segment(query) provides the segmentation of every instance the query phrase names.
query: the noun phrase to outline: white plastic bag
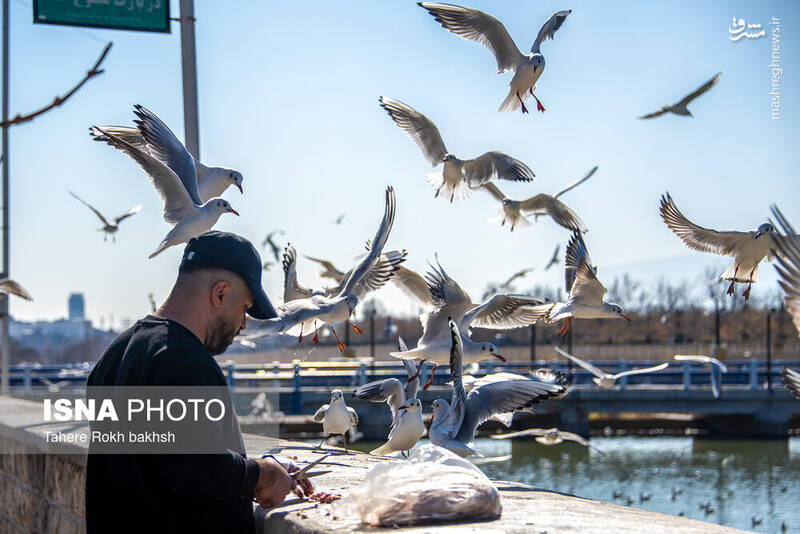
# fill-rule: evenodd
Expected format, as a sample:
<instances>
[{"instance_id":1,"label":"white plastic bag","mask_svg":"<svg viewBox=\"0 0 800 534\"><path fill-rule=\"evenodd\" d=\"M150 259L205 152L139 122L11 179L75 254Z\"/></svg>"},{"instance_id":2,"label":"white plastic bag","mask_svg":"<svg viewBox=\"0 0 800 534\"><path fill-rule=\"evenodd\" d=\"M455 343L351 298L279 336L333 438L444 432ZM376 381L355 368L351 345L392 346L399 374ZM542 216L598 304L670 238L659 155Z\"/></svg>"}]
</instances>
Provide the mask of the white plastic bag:
<instances>
[{"instance_id":1,"label":"white plastic bag","mask_svg":"<svg viewBox=\"0 0 800 534\"><path fill-rule=\"evenodd\" d=\"M368 472L363 483L353 489L349 495L338 504L345 514L356 513L367 525L388 527L425 524L440 522L493 519L499 517L502 510L498 490L482 472L468 461L443 448L432 445L425 445L414 450L407 461L385 462L377 465Z\"/></svg>"}]
</instances>

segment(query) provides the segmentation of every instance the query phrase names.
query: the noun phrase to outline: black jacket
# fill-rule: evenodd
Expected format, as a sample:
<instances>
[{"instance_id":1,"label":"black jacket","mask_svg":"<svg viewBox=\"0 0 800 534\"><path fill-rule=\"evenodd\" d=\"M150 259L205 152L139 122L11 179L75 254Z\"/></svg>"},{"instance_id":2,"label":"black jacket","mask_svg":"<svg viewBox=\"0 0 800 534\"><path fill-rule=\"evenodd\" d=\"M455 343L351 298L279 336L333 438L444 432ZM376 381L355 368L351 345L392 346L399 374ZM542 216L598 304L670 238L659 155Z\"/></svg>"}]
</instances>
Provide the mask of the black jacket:
<instances>
[{"instance_id":1,"label":"black jacket","mask_svg":"<svg viewBox=\"0 0 800 534\"><path fill-rule=\"evenodd\" d=\"M87 464L86 487L86 521L88 534L115 532L164 533L255 533L252 496L258 477L258 464L245 456L242 437L229 394L225 399L227 416L217 423L223 447L220 454L163 455L143 454L93 454L90 446ZM102 355L89 376L87 386L226 386L225 378L217 363L195 335L177 322L148 315L115 339Z\"/></svg>"}]
</instances>

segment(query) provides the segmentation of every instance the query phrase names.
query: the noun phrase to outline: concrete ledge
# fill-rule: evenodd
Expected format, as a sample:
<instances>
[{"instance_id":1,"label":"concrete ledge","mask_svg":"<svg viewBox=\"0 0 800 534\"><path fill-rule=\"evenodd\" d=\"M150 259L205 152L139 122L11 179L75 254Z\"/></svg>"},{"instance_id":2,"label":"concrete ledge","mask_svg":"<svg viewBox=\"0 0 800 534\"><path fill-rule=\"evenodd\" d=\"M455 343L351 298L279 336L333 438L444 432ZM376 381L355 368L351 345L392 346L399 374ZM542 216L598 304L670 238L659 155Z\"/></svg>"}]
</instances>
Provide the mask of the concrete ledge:
<instances>
[{"instance_id":1,"label":"concrete ledge","mask_svg":"<svg viewBox=\"0 0 800 534\"><path fill-rule=\"evenodd\" d=\"M84 513L85 448L75 446L76 454L53 454L44 440L44 427L33 424L40 419L41 403L0 396L0 439L4 448L16 453L0 455L0 531L9 533L48 532L67 534L85 532ZM496 533L549 533L625 532L715 534L742 532L738 530L690 519L614 505L509 482L497 482L504 510L500 519L486 522L437 525L398 529L405 532ZM332 506L290 499L268 512L257 507L259 533L272 534L319 534L369 532L381 530L363 526L356 517L335 517ZM325 466L331 473L317 479L318 490L346 495L350 488L362 481L368 469L379 462L403 460L352 453L347 455L338 454L328 459ZM254 457L268 452L297 458L301 463L319 458L319 450L310 445L249 434L244 434L247 454ZM86 432L86 427L73 426L72 432Z\"/></svg>"}]
</instances>

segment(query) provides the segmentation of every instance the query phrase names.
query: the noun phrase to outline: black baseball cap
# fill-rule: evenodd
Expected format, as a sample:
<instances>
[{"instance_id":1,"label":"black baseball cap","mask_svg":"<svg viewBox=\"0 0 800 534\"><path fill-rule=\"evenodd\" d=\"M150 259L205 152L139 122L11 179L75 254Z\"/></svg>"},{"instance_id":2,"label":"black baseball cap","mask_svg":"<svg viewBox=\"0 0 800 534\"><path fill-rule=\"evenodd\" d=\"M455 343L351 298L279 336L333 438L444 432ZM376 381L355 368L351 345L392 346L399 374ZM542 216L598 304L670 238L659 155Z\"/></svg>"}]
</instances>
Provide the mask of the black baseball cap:
<instances>
[{"instance_id":1,"label":"black baseball cap","mask_svg":"<svg viewBox=\"0 0 800 534\"><path fill-rule=\"evenodd\" d=\"M225 269L238 275L246 282L254 297L254 305L248 309L248 314L257 319L268 319L277 317L277 313L263 289L261 284L262 264L260 256L249 240L235 234L217 231L210 231L190 239L185 248L179 270L190 264Z\"/></svg>"}]
</instances>

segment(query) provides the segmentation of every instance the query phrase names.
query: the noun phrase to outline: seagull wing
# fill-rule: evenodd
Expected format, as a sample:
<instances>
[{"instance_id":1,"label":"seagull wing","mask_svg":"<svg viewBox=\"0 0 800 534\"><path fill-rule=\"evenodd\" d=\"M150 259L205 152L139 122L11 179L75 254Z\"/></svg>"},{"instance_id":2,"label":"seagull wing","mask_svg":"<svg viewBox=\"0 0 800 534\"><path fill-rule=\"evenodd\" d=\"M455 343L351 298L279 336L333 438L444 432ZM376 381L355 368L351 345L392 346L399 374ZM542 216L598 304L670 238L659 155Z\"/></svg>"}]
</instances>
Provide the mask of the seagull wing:
<instances>
[{"instance_id":1,"label":"seagull wing","mask_svg":"<svg viewBox=\"0 0 800 534\"><path fill-rule=\"evenodd\" d=\"M33 299L26 289L23 288L20 284L13 280L8 278L0 280L0 292L9 294L14 295L28 301L33 301Z\"/></svg>"},{"instance_id":2,"label":"seagull wing","mask_svg":"<svg viewBox=\"0 0 800 534\"><path fill-rule=\"evenodd\" d=\"M503 202L507 198L499 189L494 183L490 181L483 184L480 187L500 202Z\"/></svg>"},{"instance_id":3,"label":"seagull wing","mask_svg":"<svg viewBox=\"0 0 800 534\"><path fill-rule=\"evenodd\" d=\"M491 418L493 414L521 411L546 400L563 395L563 387L531 380L509 380L489 383L474 387L468 395L464 420L456 438L465 443L473 441L475 431L479 425Z\"/></svg>"},{"instance_id":4,"label":"seagull wing","mask_svg":"<svg viewBox=\"0 0 800 534\"><path fill-rule=\"evenodd\" d=\"M536 428L532 428L534 429L529 429L507 433L502 434L490 435L489 437L493 439L507 439L519 437L530 436L543 436L547 433L547 429Z\"/></svg>"},{"instance_id":5,"label":"seagull wing","mask_svg":"<svg viewBox=\"0 0 800 534\"><path fill-rule=\"evenodd\" d=\"M335 274L341 280L344 276L345 273L337 269L330 261L309 256L304 256L305 258L315 262L319 264L326 269L326 273Z\"/></svg>"},{"instance_id":6,"label":"seagull wing","mask_svg":"<svg viewBox=\"0 0 800 534\"><path fill-rule=\"evenodd\" d=\"M141 132L150 152L169 167L180 179L193 202L202 206L203 202L200 196L196 169L194 159L185 147L165 124L152 112L140 105L136 105L134 113L139 117L135 122Z\"/></svg>"},{"instance_id":7,"label":"seagull wing","mask_svg":"<svg viewBox=\"0 0 800 534\"><path fill-rule=\"evenodd\" d=\"M320 422L324 420L326 411L329 407L329 404L324 404L316 411L312 417L312 419L316 422Z\"/></svg>"},{"instance_id":8,"label":"seagull wing","mask_svg":"<svg viewBox=\"0 0 800 534\"><path fill-rule=\"evenodd\" d=\"M441 424L441 428L447 431L447 435L454 437L459 434L465 415L465 408L467 396L464 387L462 379L462 368L463 346L460 333L455 322L450 319L449 326L451 341L450 366L450 373L453 386L453 391L449 410Z\"/></svg>"},{"instance_id":9,"label":"seagull wing","mask_svg":"<svg viewBox=\"0 0 800 534\"><path fill-rule=\"evenodd\" d=\"M669 111L665 106L661 110L654 112L638 117L638 119L649 119L661 116Z\"/></svg>"},{"instance_id":10,"label":"seagull wing","mask_svg":"<svg viewBox=\"0 0 800 534\"><path fill-rule=\"evenodd\" d=\"M679 361L695 361L693 362L709 365L715 365L719 367L721 371L727 373L728 371L727 366L719 360L715 358L703 355L674 355L673 359Z\"/></svg>"},{"instance_id":11,"label":"seagull wing","mask_svg":"<svg viewBox=\"0 0 800 534\"><path fill-rule=\"evenodd\" d=\"M559 430L558 433L559 437L564 440L573 441L582 445L588 447L590 446L589 441L577 434L563 431Z\"/></svg>"},{"instance_id":12,"label":"seagull wing","mask_svg":"<svg viewBox=\"0 0 800 534\"><path fill-rule=\"evenodd\" d=\"M800 373L791 369L782 366L781 371L781 379L789 390L800 400Z\"/></svg>"},{"instance_id":13,"label":"seagull wing","mask_svg":"<svg viewBox=\"0 0 800 534\"><path fill-rule=\"evenodd\" d=\"M67 192L77 200L86 206L101 220L104 225L108 226L109 224L103 215L95 208L71 191Z\"/></svg>"},{"instance_id":14,"label":"seagull wing","mask_svg":"<svg viewBox=\"0 0 800 534\"><path fill-rule=\"evenodd\" d=\"M347 412L349 413L350 419L350 424L354 427L358 425L359 420L357 412L351 407L347 407Z\"/></svg>"},{"instance_id":15,"label":"seagull wing","mask_svg":"<svg viewBox=\"0 0 800 534\"><path fill-rule=\"evenodd\" d=\"M400 251L392 251L381 254L377 262L369 268L367 272L353 288L351 292L357 296L359 301L363 301L368 294L381 288L393 275L398 265L404 261L407 255L406 250ZM340 294L353 271L346 273L341 277L339 285L328 290L328 296L334 296Z\"/></svg>"},{"instance_id":16,"label":"seagull wing","mask_svg":"<svg viewBox=\"0 0 800 534\"><path fill-rule=\"evenodd\" d=\"M616 374L611 377L616 380L624 376L649 373L652 372L656 372L665 369L669 364L668 362L664 362L664 363L654 366L643 368L638 368L624 371Z\"/></svg>"},{"instance_id":17,"label":"seagull wing","mask_svg":"<svg viewBox=\"0 0 800 534\"><path fill-rule=\"evenodd\" d=\"M287 244L286 248L283 255L282 265L284 273L284 303L303 298L308 298L312 296L313 292L312 290L300 284L297 279L296 266L296 251L293 245Z\"/></svg>"},{"instance_id":18,"label":"seagull wing","mask_svg":"<svg viewBox=\"0 0 800 534\"><path fill-rule=\"evenodd\" d=\"M345 296L353 292L356 287L375 264L380 257L387 240L393 224L395 213L395 194L391 186L386 189L385 198L385 211L384 216L377 232L372 240L370 249L367 254L353 270L346 283L338 295Z\"/></svg>"},{"instance_id":19,"label":"seagull wing","mask_svg":"<svg viewBox=\"0 0 800 534\"><path fill-rule=\"evenodd\" d=\"M419 147L428 161L434 166L440 164L447 152L446 148L439 131L435 124L424 115L402 102L383 96L379 100L380 104L395 122Z\"/></svg>"},{"instance_id":20,"label":"seagull wing","mask_svg":"<svg viewBox=\"0 0 800 534\"><path fill-rule=\"evenodd\" d=\"M92 130L103 135L106 142L110 145L124 152L136 162L145 172L164 202L164 220L173 225L178 223L182 220L196 214L197 208L180 179L168 166L145 150L141 150L108 132L94 126Z\"/></svg>"},{"instance_id":21,"label":"seagull wing","mask_svg":"<svg viewBox=\"0 0 800 534\"><path fill-rule=\"evenodd\" d=\"M107 132L135 147L141 150L148 151L147 144L138 128L118 126L101 126L100 128L103 132ZM94 141L108 142L105 136L98 131L90 128L90 132Z\"/></svg>"},{"instance_id":22,"label":"seagull wing","mask_svg":"<svg viewBox=\"0 0 800 534\"><path fill-rule=\"evenodd\" d=\"M560 196L571 190L584 182L590 178L597 170L599 166L595 166L583 177L571 183L563 189L554 195L553 198L557 199Z\"/></svg>"},{"instance_id":23,"label":"seagull wing","mask_svg":"<svg viewBox=\"0 0 800 534\"><path fill-rule=\"evenodd\" d=\"M560 245L557 245L552 256L547 265L546 265L544 270L547 271L551 267L554 265L558 264L558 258L560 250Z\"/></svg>"},{"instance_id":24,"label":"seagull wing","mask_svg":"<svg viewBox=\"0 0 800 534\"><path fill-rule=\"evenodd\" d=\"M472 327L495 329L499 330L512 329L533 324L541 315L526 307L544 304L543 300L531 296L511 294L507 295L501 294L492 297L484 303L474 307L465 314L461 323L461 329Z\"/></svg>"},{"instance_id":25,"label":"seagull wing","mask_svg":"<svg viewBox=\"0 0 800 534\"><path fill-rule=\"evenodd\" d=\"M776 246L777 256L777 263L775 267L779 275L779 284L785 293L784 300L788 311L792 317L796 329L800 336L800 239L792 226L775 205L772 205L772 213L787 235L779 236L772 234L773 242Z\"/></svg>"},{"instance_id":26,"label":"seagull wing","mask_svg":"<svg viewBox=\"0 0 800 534\"><path fill-rule=\"evenodd\" d=\"M436 262L436 266L431 265L432 270L425 274L429 290L432 297L434 306L441 308L447 307L447 312L451 317L460 318L471 309L474 307L471 299L467 293L462 289L458 283L447 274L439 263L437 255Z\"/></svg>"},{"instance_id":27,"label":"seagull wing","mask_svg":"<svg viewBox=\"0 0 800 534\"><path fill-rule=\"evenodd\" d=\"M607 376L607 374L598 368L588 362L570 354L563 350L559 347L555 347L555 351L559 354L572 361L581 367L585 369L594 375L599 378L603 378Z\"/></svg>"},{"instance_id":28,"label":"seagull wing","mask_svg":"<svg viewBox=\"0 0 800 534\"><path fill-rule=\"evenodd\" d=\"M570 230L582 232L586 231L585 225L579 217L569 208L565 204L551 196L546 194L538 194L522 202L520 206L521 211L528 213L545 213L553 219L559 225Z\"/></svg>"},{"instance_id":29,"label":"seagull wing","mask_svg":"<svg viewBox=\"0 0 800 534\"><path fill-rule=\"evenodd\" d=\"M683 98L677 105L687 106L690 102L709 90L718 82L720 78L722 73L720 72L713 77L693 92Z\"/></svg>"},{"instance_id":30,"label":"seagull wing","mask_svg":"<svg viewBox=\"0 0 800 534\"><path fill-rule=\"evenodd\" d=\"M539 53L541 44L549 38L553 39L555 33L563 24L567 17L571 12L571 10L563 10L552 14L542 26L532 46L531 51L533 53Z\"/></svg>"},{"instance_id":31,"label":"seagull wing","mask_svg":"<svg viewBox=\"0 0 800 534\"><path fill-rule=\"evenodd\" d=\"M422 365L414 359L400 359L407 373L409 380L406 381L405 390L405 400L416 398L419 386L420 380L419 376L413 379L410 378L416 374L417 374L417 365ZM398 340L398 352L407 352L408 348L403 339L399 337Z\"/></svg>"},{"instance_id":32,"label":"seagull wing","mask_svg":"<svg viewBox=\"0 0 800 534\"><path fill-rule=\"evenodd\" d=\"M503 24L493 17L481 11L453 5L440 3L422 2L418 4L424 8L446 29L463 38L486 46L496 57L498 74L514 68L523 56L506 29Z\"/></svg>"},{"instance_id":33,"label":"seagull wing","mask_svg":"<svg viewBox=\"0 0 800 534\"><path fill-rule=\"evenodd\" d=\"M575 232L567 249L565 275L570 298L574 300L581 300L593 305L601 306L603 297L607 290L596 276L595 270L591 265L584 241L580 233Z\"/></svg>"},{"instance_id":34,"label":"seagull wing","mask_svg":"<svg viewBox=\"0 0 800 534\"><path fill-rule=\"evenodd\" d=\"M701 227L688 220L678 209L670 195L666 193L661 198L660 209L661 217L669 228L691 249L722 255L734 255L736 250L745 243L753 238L749 232L731 231L718 231Z\"/></svg>"},{"instance_id":35,"label":"seagull wing","mask_svg":"<svg viewBox=\"0 0 800 534\"><path fill-rule=\"evenodd\" d=\"M498 179L527 182L532 181L535 175L531 169L524 163L502 152L492 151L484 154L474 159L465 161L462 168L463 176L470 188L475 189L479 187L493 179Z\"/></svg>"},{"instance_id":36,"label":"seagull wing","mask_svg":"<svg viewBox=\"0 0 800 534\"><path fill-rule=\"evenodd\" d=\"M424 278L416 272L402 265L398 265L390 281L405 293L413 297L423 305L429 307L434 306L434 301L425 278Z\"/></svg>"},{"instance_id":37,"label":"seagull wing","mask_svg":"<svg viewBox=\"0 0 800 534\"><path fill-rule=\"evenodd\" d=\"M132 207L129 211L124 214L119 216L114 219L115 223L119 224L121 221L137 213L141 210L142 206L141 204L137 204L136 206Z\"/></svg>"},{"instance_id":38,"label":"seagull wing","mask_svg":"<svg viewBox=\"0 0 800 534\"><path fill-rule=\"evenodd\" d=\"M515 280L519 278L523 278L530 272L534 270L534 268L527 268L522 270L515 273L511 276L504 282L501 285L501 287L508 287Z\"/></svg>"}]
</instances>

